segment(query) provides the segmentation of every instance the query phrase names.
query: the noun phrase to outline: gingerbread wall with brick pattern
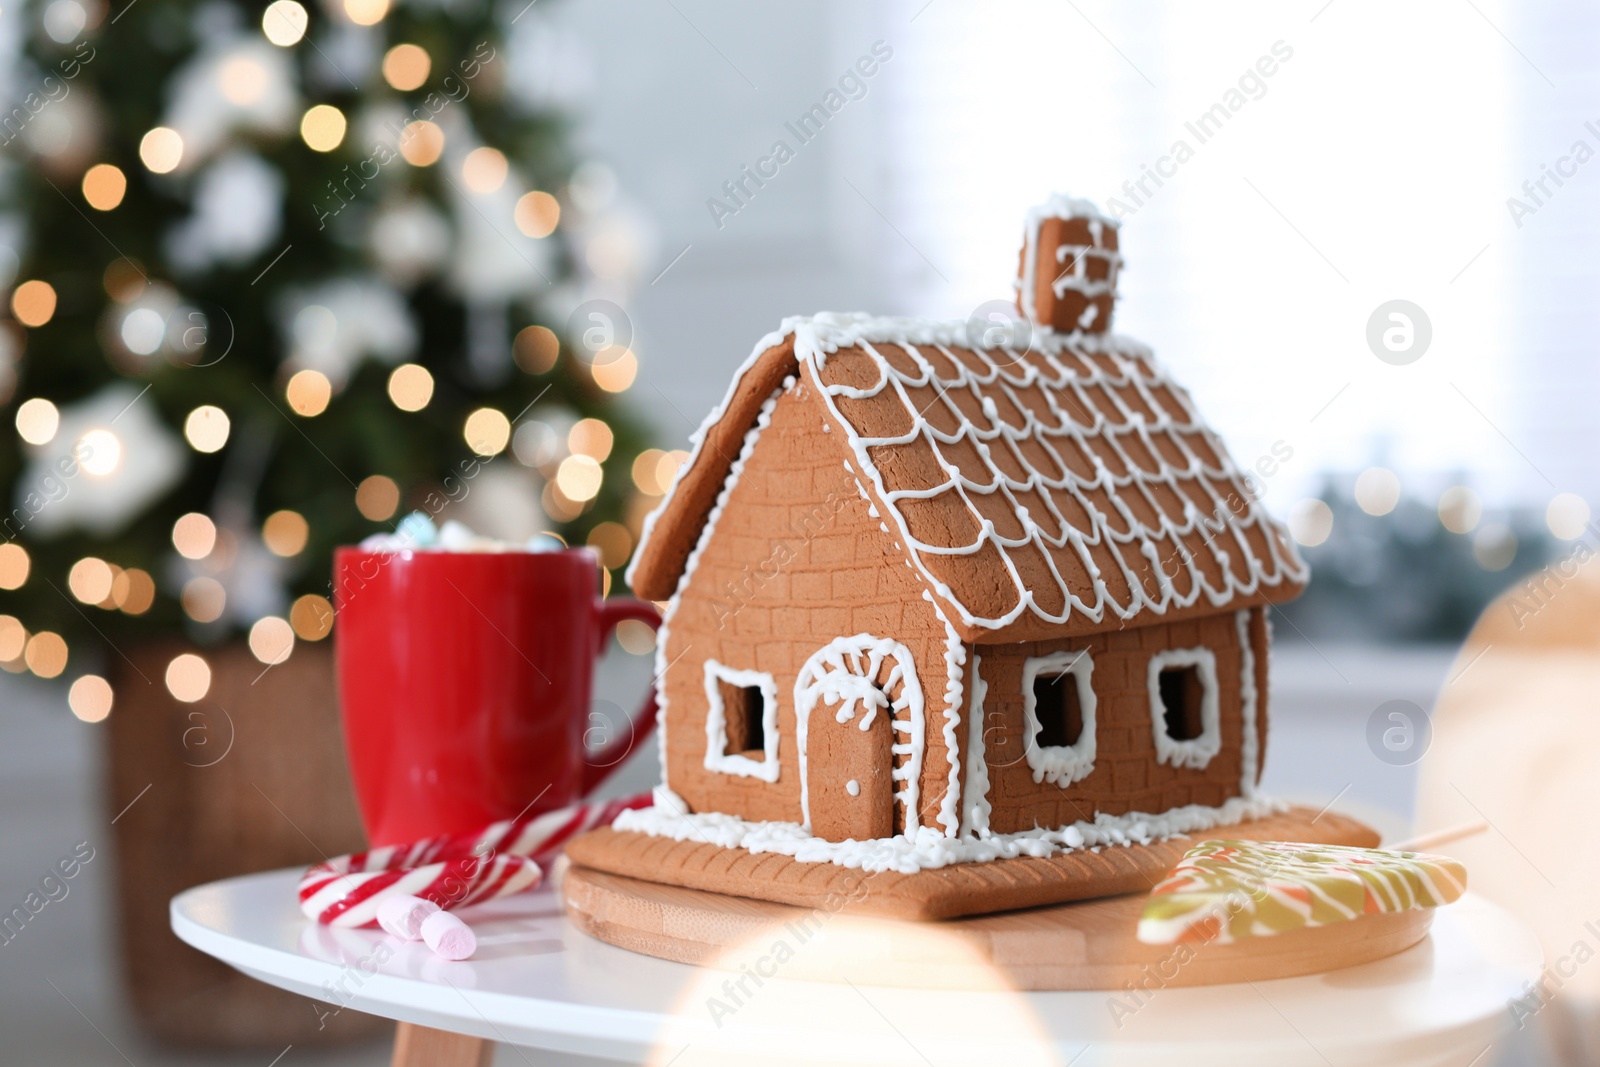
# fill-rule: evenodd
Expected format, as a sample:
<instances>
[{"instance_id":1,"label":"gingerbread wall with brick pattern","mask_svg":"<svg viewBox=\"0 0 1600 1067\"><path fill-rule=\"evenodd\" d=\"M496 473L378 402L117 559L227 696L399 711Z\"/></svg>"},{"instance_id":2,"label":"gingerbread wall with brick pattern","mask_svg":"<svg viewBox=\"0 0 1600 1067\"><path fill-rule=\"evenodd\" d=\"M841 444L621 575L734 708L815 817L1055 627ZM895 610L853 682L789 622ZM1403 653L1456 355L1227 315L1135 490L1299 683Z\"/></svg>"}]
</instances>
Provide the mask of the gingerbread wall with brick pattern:
<instances>
[{"instance_id":1,"label":"gingerbread wall with brick pattern","mask_svg":"<svg viewBox=\"0 0 1600 1067\"><path fill-rule=\"evenodd\" d=\"M1241 792L1242 653L1236 612L1225 612L1211 617L1138 627L1084 638L1010 645L983 645L972 649L982 658L978 669L987 686L982 715L991 831L1007 833L1093 820L1095 813L1158 812L1186 804L1218 805ZM1091 773L1066 786L1036 780L1026 758L1023 680L1024 662L1031 657L1087 649L1092 663L1091 683L1096 697L1096 755ZM1208 648L1215 654L1222 748L1202 770L1158 764L1147 672L1151 657L1159 651L1197 647ZM1263 608L1249 609L1248 640L1255 656L1258 763L1266 744L1266 676L1267 636Z\"/></svg>"},{"instance_id":2,"label":"gingerbread wall with brick pattern","mask_svg":"<svg viewBox=\"0 0 1600 1067\"><path fill-rule=\"evenodd\" d=\"M911 651L926 702L925 752L920 782L920 823L933 826L949 782L949 753L942 734L947 684L946 631L894 538L871 513L845 463L852 458L837 427L825 432L826 413L813 385L803 380L780 398L699 559L668 628L663 651L669 667L661 683L668 702L664 725L668 784L695 811L723 812L754 820L802 820L793 690L798 672L812 654L837 637L864 633L898 640ZM778 781L771 782L706 769L708 699L703 678L707 658L731 668L770 672L778 685Z\"/></svg>"}]
</instances>

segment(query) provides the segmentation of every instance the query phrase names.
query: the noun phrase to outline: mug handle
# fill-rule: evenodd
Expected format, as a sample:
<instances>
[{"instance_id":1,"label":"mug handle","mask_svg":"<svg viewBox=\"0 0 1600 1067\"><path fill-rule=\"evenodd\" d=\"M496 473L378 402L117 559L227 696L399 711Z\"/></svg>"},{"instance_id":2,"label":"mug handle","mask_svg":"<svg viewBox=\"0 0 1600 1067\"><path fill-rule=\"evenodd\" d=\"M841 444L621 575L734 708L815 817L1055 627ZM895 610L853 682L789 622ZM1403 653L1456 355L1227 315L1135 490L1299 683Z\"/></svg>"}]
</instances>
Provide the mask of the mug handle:
<instances>
[{"instance_id":1,"label":"mug handle","mask_svg":"<svg viewBox=\"0 0 1600 1067\"><path fill-rule=\"evenodd\" d=\"M642 704L624 730L598 750L584 756L579 792L585 797L605 781L621 764L637 743L644 740L655 727L657 718L657 701L656 688L653 683ZM619 623L626 620L641 621L658 631L662 620L656 608L649 602L627 598L596 601L596 610L600 626L599 642L596 655L602 655L613 632Z\"/></svg>"}]
</instances>

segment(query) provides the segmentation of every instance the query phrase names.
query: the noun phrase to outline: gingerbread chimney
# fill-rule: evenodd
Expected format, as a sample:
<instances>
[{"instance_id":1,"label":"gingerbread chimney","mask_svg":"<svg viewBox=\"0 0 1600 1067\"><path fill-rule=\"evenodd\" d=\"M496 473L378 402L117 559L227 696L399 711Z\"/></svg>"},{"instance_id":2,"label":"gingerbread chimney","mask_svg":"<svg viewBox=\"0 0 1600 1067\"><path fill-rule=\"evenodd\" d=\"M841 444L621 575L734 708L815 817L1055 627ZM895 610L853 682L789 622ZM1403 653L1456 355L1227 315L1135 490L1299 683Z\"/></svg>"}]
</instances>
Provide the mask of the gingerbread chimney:
<instances>
[{"instance_id":1,"label":"gingerbread chimney","mask_svg":"<svg viewBox=\"0 0 1600 1067\"><path fill-rule=\"evenodd\" d=\"M1118 251L1118 221L1105 215L1091 202L1054 193L1045 203L1031 209L1028 214L1017 285L1019 311L1033 324L1058 332L1109 333L1116 292L1116 282L1122 259Z\"/></svg>"}]
</instances>

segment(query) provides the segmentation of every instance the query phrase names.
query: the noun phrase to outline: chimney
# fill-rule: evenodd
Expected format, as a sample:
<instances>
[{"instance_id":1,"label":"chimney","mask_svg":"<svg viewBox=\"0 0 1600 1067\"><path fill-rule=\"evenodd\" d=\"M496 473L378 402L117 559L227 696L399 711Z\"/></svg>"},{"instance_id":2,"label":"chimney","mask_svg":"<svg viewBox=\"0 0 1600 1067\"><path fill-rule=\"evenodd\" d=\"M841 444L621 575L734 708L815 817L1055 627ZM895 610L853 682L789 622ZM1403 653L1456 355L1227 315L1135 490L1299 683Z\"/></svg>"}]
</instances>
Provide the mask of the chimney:
<instances>
[{"instance_id":1,"label":"chimney","mask_svg":"<svg viewBox=\"0 0 1600 1067\"><path fill-rule=\"evenodd\" d=\"M1057 332L1109 333L1121 260L1118 250L1118 221L1104 214L1090 201L1054 194L1043 204L1033 208L1028 213L1017 284L1017 306L1024 317L1037 326Z\"/></svg>"}]
</instances>

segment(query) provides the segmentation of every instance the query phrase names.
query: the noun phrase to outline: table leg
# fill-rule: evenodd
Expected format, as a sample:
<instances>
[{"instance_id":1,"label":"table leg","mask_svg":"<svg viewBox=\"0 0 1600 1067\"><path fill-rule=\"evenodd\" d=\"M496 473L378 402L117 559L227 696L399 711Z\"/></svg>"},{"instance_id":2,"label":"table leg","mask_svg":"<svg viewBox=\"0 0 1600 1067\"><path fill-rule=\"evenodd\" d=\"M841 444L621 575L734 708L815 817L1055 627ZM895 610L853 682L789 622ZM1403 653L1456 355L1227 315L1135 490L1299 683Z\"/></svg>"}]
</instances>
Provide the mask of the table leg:
<instances>
[{"instance_id":1,"label":"table leg","mask_svg":"<svg viewBox=\"0 0 1600 1067\"><path fill-rule=\"evenodd\" d=\"M394 1052L390 1067L491 1067L494 1054L494 1044L488 1040L424 1027L400 1021L397 1026Z\"/></svg>"}]
</instances>

